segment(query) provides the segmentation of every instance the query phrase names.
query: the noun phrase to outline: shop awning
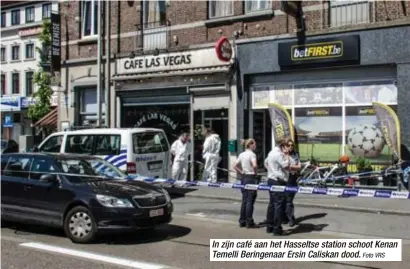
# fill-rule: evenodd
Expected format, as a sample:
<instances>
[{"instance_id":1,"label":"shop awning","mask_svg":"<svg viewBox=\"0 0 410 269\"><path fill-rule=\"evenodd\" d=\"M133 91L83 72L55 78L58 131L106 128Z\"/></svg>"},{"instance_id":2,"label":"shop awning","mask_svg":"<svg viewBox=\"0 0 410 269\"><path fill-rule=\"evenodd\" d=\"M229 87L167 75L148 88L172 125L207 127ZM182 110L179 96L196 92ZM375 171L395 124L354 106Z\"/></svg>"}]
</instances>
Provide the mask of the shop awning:
<instances>
[{"instance_id":1,"label":"shop awning","mask_svg":"<svg viewBox=\"0 0 410 269\"><path fill-rule=\"evenodd\" d=\"M178 76L202 75L220 73L230 73L232 66L230 63L229 65L201 68L185 69L162 72L157 72L138 74L117 75L112 78L113 81L127 80L134 79L139 80L137 79L155 78L159 77Z\"/></svg>"},{"instance_id":2,"label":"shop awning","mask_svg":"<svg viewBox=\"0 0 410 269\"><path fill-rule=\"evenodd\" d=\"M57 126L58 116L58 112L57 108L55 108L53 109L39 120L34 124L34 127L55 127Z\"/></svg>"}]
</instances>

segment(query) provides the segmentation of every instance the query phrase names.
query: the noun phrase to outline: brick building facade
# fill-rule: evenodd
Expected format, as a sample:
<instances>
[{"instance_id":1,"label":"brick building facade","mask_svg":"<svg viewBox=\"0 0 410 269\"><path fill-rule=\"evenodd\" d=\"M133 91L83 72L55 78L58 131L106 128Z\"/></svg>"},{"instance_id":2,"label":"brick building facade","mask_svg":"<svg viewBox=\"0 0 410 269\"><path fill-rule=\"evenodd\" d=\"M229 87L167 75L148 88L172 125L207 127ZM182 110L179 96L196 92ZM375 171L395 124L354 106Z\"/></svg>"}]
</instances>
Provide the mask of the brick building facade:
<instances>
[{"instance_id":1,"label":"brick building facade","mask_svg":"<svg viewBox=\"0 0 410 269\"><path fill-rule=\"evenodd\" d=\"M253 113L254 92L271 92L275 86L275 77L283 84L290 84L285 78L277 77L284 73L277 61L277 42L290 42L296 35L296 20L281 11L280 1L111 1L109 16L111 20L110 34L111 86L109 93L110 100L109 123L110 127L148 127L159 126L167 130L172 141L181 131L189 131L195 136L195 128L200 125L210 126L221 134L224 149L221 167L230 168L237 152L228 152L228 141L256 135L252 130L258 130L253 124L260 115L264 123L263 136L258 138L263 148L259 149L262 160L272 144L264 142L271 139L267 112L257 111ZM60 3L62 50L62 91L60 95L59 130L70 126L93 125L96 119L97 53L97 12L94 1L66 1ZM387 37L376 34L390 29L398 35L391 38L397 40L404 33L408 33L410 3L403 1L363 1L340 4L330 1L302 1L307 40L330 36L344 35L355 32L360 33L362 45L366 34L372 32L384 39L380 45L389 46ZM218 61L215 51L215 44L222 37L227 37L237 50L238 63ZM382 62L396 65L397 61L384 54L379 56L380 60L369 65L379 66ZM408 54L400 59L402 76L408 71ZM147 120L146 114L159 113L165 117L156 120ZM399 114L405 113L405 105L390 104L397 108ZM386 72L393 72L389 78L396 76L392 70L385 66ZM189 62L181 62L181 58L191 58ZM262 77L263 73L270 73L270 78ZM105 41L102 51L106 54ZM294 103L288 108L293 112ZM101 19L105 23L105 13ZM198 145L201 137L196 137ZM175 62L172 66L166 62ZM404 139L409 147L410 142ZM362 47L361 52L367 49Z\"/></svg>"}]
</instances>

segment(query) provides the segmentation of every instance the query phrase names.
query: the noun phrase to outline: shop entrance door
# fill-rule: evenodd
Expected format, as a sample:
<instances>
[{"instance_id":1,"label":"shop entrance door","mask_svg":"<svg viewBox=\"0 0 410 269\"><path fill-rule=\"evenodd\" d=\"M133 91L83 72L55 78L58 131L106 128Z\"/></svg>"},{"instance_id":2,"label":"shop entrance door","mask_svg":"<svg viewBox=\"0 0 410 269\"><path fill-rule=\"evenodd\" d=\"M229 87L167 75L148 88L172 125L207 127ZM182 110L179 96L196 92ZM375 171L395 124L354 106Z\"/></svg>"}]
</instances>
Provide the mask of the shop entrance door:
<instances>
[{"instance_id":1,"label":"shop entrance door","mask_svg":"<svg viewBox=\"0 0 410 269\"><path fill-rule=\"evenodd\" d=\"M211 128L214 132L220 136L221 142L221 149L220 153L221 159L220 163L218 165L218 181L223 182L228 182L229 173L226 171L228 167L228 124L228 109L217 109L215 110L208 110L203 112L203 119L205 128Z\"/></svg>"}]
</instances>

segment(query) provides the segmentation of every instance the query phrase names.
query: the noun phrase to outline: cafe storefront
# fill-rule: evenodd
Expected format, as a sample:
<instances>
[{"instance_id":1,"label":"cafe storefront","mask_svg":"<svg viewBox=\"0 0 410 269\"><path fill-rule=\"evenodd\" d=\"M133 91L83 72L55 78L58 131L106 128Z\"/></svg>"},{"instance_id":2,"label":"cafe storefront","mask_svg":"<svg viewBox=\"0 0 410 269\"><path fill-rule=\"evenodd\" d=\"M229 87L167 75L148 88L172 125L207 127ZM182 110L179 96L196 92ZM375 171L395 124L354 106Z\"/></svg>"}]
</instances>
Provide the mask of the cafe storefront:
<instances>
[{"instance_id":1,"label":"cafe storefront","mask_svg":"<svg viewBox=\"0 0 410 269\"><path fill-rule=\"evenodd\" d=\"M203 138L197 128L202 127L211 127L221 136L223 146L222 155L227 155L227 145L230 134L228 128L230 111L236 108L236 102L232 101L232 91L230 82L234 73L230 55L226 60L221 60L216 52L217 48L213 47L204 49L165 53L157 55L149 55L118 58L115 64L115 73L112 79L115 87L116 99L116 126L123 128L139 127L144 128L159 128L165 131L171 144L181 133L188 132L194 139L194 149L191 155L200 155ZM220 167L227 169L229 163L225 157L225 161L220 163ZM197 177L198 171L192 170L193 178Z\"/></svg>"},{"instance_id":2,"label":"cafe storefront","mask_svg":"<svg viewBox=\"0 0 410 269\"><path fill-rule=\"evenodd\" d=\"M398 114L401 124L403 145L410 148L409 136L404 135L410 131L409 110L410 84L409 86L410 58L404 47L399 44L409 32L409 27L400 27L392 29L383 29L333 35L307 37L304 45L295 40L286 40L267 41L239 45L240 67L244 82L243 86L249 107L245 107L245 118L249 119L243 121L244 137L254 137L260 146L257 152L259 162L265 158L272 147L274 140L268 109L268 103L279 103L288 110L295 127L299 153L302 160L314 159L322 163L335 163L341 155L350 155L353 165L360 156L372 162L375 171L392 162L393 153L385 143L371 102L377 101L389 106ZM356 169L355 164L348 168L353 173ZM392 39L384 39L387 30ZM390 49L386 51L387 41ZM270 58L269 55L278 55Z\"/></svg>"}]
</instances>

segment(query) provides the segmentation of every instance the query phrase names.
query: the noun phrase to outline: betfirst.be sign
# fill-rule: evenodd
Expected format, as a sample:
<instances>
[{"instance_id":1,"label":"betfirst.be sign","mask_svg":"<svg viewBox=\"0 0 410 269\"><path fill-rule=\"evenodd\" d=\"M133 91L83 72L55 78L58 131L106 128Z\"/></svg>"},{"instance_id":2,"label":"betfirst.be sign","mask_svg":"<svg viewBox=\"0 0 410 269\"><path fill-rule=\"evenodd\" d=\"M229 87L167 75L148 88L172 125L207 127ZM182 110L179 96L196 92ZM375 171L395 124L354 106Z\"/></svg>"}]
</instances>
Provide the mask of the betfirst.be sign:
<instances>
[{"instance_id":1,"label":"betfirst.be sign","mask_svg":"<svg viewBox=\"0 0 410 269\"><path fill-rule=\"evenodd\" d=\"M211 67L227 65L232 56L232 50L230 47L229 41L225 38L221 38L214 48L196 50L163 54L158 56L150 55L132 58L122 58L117 60L117 70L118 74L146 73L151 72L173 71L176 70L190 69L207 67Z\"/></svg>"}]
</instances>

